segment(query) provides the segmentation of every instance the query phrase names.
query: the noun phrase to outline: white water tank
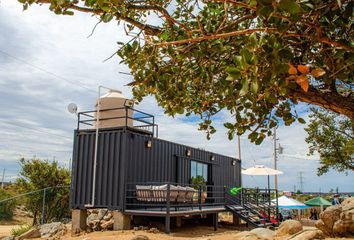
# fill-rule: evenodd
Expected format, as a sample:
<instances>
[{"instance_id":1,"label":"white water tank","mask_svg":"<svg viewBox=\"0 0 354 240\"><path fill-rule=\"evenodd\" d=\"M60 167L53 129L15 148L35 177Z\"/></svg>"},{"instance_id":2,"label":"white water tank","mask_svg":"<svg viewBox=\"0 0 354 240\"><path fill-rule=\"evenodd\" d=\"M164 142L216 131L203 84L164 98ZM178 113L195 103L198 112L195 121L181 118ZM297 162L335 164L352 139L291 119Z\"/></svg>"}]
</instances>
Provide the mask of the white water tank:
<instances>
[{"instance_id":1,"label":"white water tank","mask_svg":"<svg viewBox=\"0 0 354 240\"><path fill-rule=\"evenodd\" d=\"M99 103L99 128L111 128L123 126L128 126L133 127L133 118L132 120L133 111L129 108L127 112L125 107L129 105L129 100L123 95L121 91L115 90L109 90L109 92L101 97L96 101L95 109L97 110ZM97 123L95 120L94 127L95 129L97 125ZM95 119L97 119L97 111L95 114ZM109 117L111 119L105 119Z\"/></svg>"}]
</instances>

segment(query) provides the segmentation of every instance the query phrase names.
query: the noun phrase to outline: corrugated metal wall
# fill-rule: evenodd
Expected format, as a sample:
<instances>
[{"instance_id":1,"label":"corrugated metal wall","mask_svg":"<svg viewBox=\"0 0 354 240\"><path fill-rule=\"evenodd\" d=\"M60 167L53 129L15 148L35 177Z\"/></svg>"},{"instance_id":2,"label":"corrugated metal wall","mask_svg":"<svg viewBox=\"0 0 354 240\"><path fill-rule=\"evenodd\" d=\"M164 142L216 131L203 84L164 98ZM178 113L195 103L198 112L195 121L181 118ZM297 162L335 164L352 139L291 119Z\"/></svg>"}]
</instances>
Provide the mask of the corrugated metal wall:
<instances>
[{"instance_id":1,"label":"corrugated metal wall","mask_svg":"<svg viewBox=\"0 0 354 240\"><path fill-rule=\"evenodd\" d=\"M156 138L131 131L128 131L118 130L101 131L99 137L99 146L97 163L96 184L96 206L115 209L121 209L123 201L124 182L177 182L181 184L185 184L190 183L190 161L193 160L209 164L212 170L212 178L210 183L219 186L229 185L232 186L240 186L240 182L241 170L240 161L236 161L236 165L232 166L232 162L236 159L175 143ZM78 135L75 134L73 162L71 208L84 208L84 205L91 203L91 194L92 184L95 132L93 131L80 131ZM152 141L152 147L148 148L146 145L147 141ZM191 156L186 156L186 149L191 150ZM213 154L214 160L210 160Z\"/></svg>"},{"instance_id":2,"label":"corrugated metal wall","mask_svg":"<svg viewBox=\"0 0 354 240\"><path fill-rule=\"evenodd\" d=\"M127 178L127 182L160 182L164 181L184 183L190 183L190 161L193 160L206 163L212 166L212 181L214 185L240 185L240 161L236 161L236 165L232 166L232 161L237 159L229 157L179 144L143 135L137 133L129 132L127 136L127 163L128 161ZM152 141L152 148L146 148L146 141ZM187 149L191 150L191 156L186 156ZM215 159L211 160L212 154Z\"/></svg>"},{"instance_id":3,"label":"corrugated metal wall","mask_svg":"<svg viewBox=\"0 0 354 240\"><path fill-rule=\"evenodd\" d=\"M119 197L121 193L119 187L120 179L120 175L119 171L121 162L122 146L121 147L123 132L121 131L103 131L99 135L98 153L96 175L96 192L95 205L98 207L107 207L115 209L119 207ZM92 204L92 191L93 169L94 155L95 133L94 131L81 131L80 133L75 135L72 180L71 189L71 208L84 208L84 204Z\"/></svg>"}]
</instances>

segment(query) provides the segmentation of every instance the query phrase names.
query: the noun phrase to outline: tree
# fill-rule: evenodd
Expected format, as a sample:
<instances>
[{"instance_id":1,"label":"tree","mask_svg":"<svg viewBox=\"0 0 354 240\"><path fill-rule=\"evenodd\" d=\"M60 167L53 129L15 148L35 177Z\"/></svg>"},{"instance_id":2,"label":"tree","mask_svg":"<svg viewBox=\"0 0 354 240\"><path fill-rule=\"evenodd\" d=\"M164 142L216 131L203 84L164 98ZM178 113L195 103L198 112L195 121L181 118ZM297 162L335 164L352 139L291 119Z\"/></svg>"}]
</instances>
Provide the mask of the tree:
<instances>
[{"instance_id":1,"label":"tree","mask_svg":"<svg viewBox=\"0 0 354 240\"><path fill-rule=\"evenodd\" d=\"M318 170L318 175L328 172L329 169L332 168L340 172L350 170L354 171L354 138L352 126L350 119L331 112L311 107L310 122L307 128L305 128L308 134L306 141L310 145L309 154L313 155L314 153L318 152L320 156L320 163L321 165Z\"/></svg>"},{"instance_id":2,"label":"tree","mask_svg":"<svg viewBox=\"0 0 354 240\"><path fill-rule=\"evenodd\" d=\"M64 217L70 216L69 203L69 190L68 186L70 185L70 173L67 169L60 167L56 161L51 162L33 158L30 160L25 160L23 157L20 161L21 168L19 176L16 182L19 192L25 193L46 188L47 188L45 198L45 218L47 222L60 219ZM26 208L33 213L34 219L33 223L34 225L38 223L41 216L43 197L43 191L37 192L27 196ZM54 188L48 188L50 187L56 187Z\"/></svg>"},{"instance_id":3,"label":"tree","mask_svg":"<svg viewBox=\"0 0 354 240\"><path fill-rule=\"evenodd\" d=\"M131 39L128 43L122 43L117 53L128 66L135 78L131 85L135 99L140 102L143 97L150 94L154 95L167 114L195 114L201 117L200 129L206 131L208 136L216 131L212 124L213 116L225 108L233 114L234 120L224 124L229 131L229 138L247 132L251 141L260 144L265 137L272 134L271 130L278 125L281 119L287 126L297 120L304 123L293 108L299 101L313 104L354 119L353 79L354 59L352 12L354 4L351 0L332 1L322 0L203 0L150 0L144 1L126 0L20 0L26 10L30 4L49 4L49 9L57 14L73 15L75 11L85 12L99 17L101 22L116 21L124 26Z\"/></svg>"},{"instance_id":4,"label":"tree","mask_svg":"<svg viewBox=\"0 0 354 240\"><path fill-rule=\"evenodd\" d=\"M0 220L8 220L12 219L13 215L13 212L16 206L16 201L12 200L11 200L9 201L8 201L0 203ZM8 191L4 189L0 189L0 200L6 199L14 196L12 194Z\"/></svg>"}]
</instances>

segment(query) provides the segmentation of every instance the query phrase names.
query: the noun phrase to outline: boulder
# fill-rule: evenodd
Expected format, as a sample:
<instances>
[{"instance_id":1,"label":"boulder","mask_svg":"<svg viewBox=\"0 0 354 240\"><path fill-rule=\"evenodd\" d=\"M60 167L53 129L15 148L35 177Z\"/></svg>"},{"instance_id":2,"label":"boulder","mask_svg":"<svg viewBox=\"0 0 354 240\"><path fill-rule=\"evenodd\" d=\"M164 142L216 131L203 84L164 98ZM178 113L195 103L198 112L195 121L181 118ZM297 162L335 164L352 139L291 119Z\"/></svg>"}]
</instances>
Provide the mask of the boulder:
<instances>
[{"instance_id":1,"label":"boulder","mask_svg":"<svg viewBox=\"0 0 354 240\"><path fill-rule=\"evenodd\" d=\"M8 236L1 238L1 240L14 240L16 239L12 236Z\"/></svg>"},{"instance_id":2,"label":"boulder","mask_svg":"<svg viewBox=\"0 0 354 240\"><path fill-rule=\"evenodd\" d=\"M113 217L112 213L108 212L103 218L103 220L107 221L113 218Z\"/></svg>"},{"instance_id":3,"label":"boulder","mask_svg":"<svg viewBox=\"0 0 354 240\"><path fill-rule=\"evenodd\" d=\"M251 230L250 233L254 234L259 238L263 240L263 239L266 240L272 240L275 236L276 235L275 232L269 229L265 228L258 228Z\"/></svg>"},{"instance_id":4,"label":"boulder","mask_svg":"<svg viewBox=\"0 0 354 240\"><path fill-rule=\"evenodd\" d=\"M62 235L64 234L65 228L64 224L60 222L55 222L51 223L45 224L39 226L39 231L42 238L47 238L52 237L55 235L61 234Z\"/></svg>"},{"instance_id":5,"label":"boulder","mask_svg":"<svg viewBox=\"0 0 354 240\"><path fill-rule=\"evenodd\" d=\"M88 226L91 222L98 220L97 221L99 220L99 215L95 213L90 214L87 218L87 222Z\"/></svg>"},{"instance_id":6,"label":"boulder","mask_svg":"<svg viewBox=\"0 0 354 240\"><path fill-rule=\"evenodd\" d=\"M134 236L134 237L130 239L133 240L149 240L149 238L147 236L143 235L136 235L138 236Z\"/></svg>"},{"instance_id":7,"label":"boulder","mask_svg":"<svg viewBox=\"0 0 354 240\"><path fill-rule=\"evenodd\" d=\"M102 221L100 225L101 225L101 229L104 230L111 230L113 229L113 225L114 223L113 219L108 220L110 221Z\"/></svg>"},{"instance_id":8,"label":"boulder","mask_svg":"<svg viewBox=\"0 0 354 240\"><path fill-rule=\"evenodd\" d=\"M303 228L301 222L294 220L287 220L283 222L280 225L276 235L279 236L292 235L299 232L303 230Z\"/></svg>"},{"instance_id":9,"label":"boulder","mask_svg":"<svg viewBox=\"0 0 354 240\"><path fill-rule=\"evenodd\" d=\"M159 233L160 232L159 229L155 228L151 228L147 231L150 233Z\"/></svg>"},{"instance_id":10,"label":"boulder","mask_svg":"<svg viewBox=\"0 0 354 240\"><path fill-rule=\"evenodd\" d=\"M290 237L291 240L310 240L325 239L325 236L322 231L318 230L305 230L299 233L294 236Z\"/></svg>"},{"instance_id":11,"label":"boulder","mask_svg":"<svg viewBox=\"0 0 354 240\"><path fill-rule=\"evenodd\" d=\"M320 219L316 222L315 226L319 229L326 235L332 237L339 237L354 236L354 197L350 197L343 201L341 205L332 206L327 208L325 211L320 214Z\"/></svg>"},{"instance_id":12,"label":"boulder","mask_svg":"<svg viewBox=\"0 0 354 240\"><path fill-rule=\"evenodd\" d=\"M247 231L243 231L239 233L234 236L234 239L241 240L260 240L260 238L254 233Z\"/></svg>"},{"instance_id":13,"label":"boulder","mask_svg":"<svg viewBox=\"0 0 354 240\"><path fill-rule=\"evenodd\" d=\"M19 236L19 237L15 238L18 240L29 239L33 238L37 238L41 237L41 232L40 234L39 228L35 227L33 228Z\"/></svg>"},{"instance_id":14,"label":"boulder","mask_svg":"<svg viewBox=\"0 0 354 240\"><path fill-rule=\"evenodd\" d=\"M103 218L107 213L108 215L107 209L99 209L98 212L97 216L98 214L98 219L103 219Z\"/></svg>"}]
</instances>

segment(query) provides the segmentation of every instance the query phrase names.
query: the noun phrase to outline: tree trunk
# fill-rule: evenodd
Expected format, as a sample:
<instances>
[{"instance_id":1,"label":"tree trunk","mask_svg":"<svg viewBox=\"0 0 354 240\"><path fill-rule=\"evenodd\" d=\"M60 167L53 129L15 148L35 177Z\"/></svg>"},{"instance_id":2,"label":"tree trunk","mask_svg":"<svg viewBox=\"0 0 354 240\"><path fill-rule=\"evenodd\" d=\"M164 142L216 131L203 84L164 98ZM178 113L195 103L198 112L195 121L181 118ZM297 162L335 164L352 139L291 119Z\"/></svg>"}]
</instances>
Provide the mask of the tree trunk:
<instances>
[{"instance_id":1,"label":"tree trunk","mask_svg":"<svg viewBox=\"0 0 354 240\"><path fill-rule=\"evenodd\" d=\"M291 89L289 92L289 98L297 100L303 102L309 103L315 105L320 106L328 110L330 110L339 114L344 115L354 121L354 100L350 97L345 97L337 93L331 92L322 92L314 88L310 87L307 93L300 89Z\"/></svg>"}]
</instances>

